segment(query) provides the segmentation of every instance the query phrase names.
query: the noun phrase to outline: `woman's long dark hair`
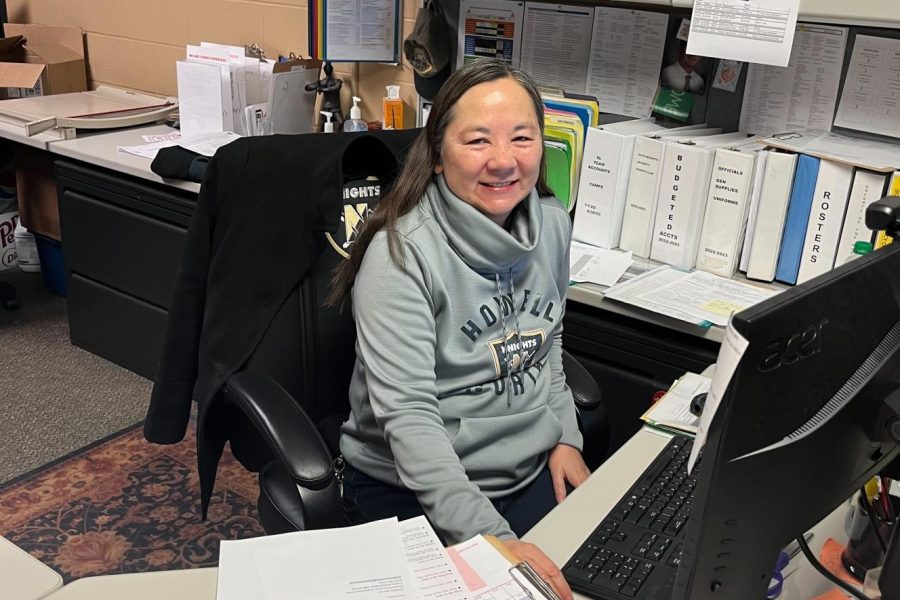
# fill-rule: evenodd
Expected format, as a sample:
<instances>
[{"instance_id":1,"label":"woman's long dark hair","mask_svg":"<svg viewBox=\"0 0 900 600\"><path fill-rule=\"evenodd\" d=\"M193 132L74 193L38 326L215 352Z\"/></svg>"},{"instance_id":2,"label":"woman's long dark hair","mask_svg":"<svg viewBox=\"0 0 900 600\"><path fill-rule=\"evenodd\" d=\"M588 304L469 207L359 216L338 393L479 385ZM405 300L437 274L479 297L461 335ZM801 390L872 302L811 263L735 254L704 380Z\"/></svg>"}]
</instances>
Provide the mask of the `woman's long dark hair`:
<instances>
[{"instance_id":1,"label":"woman's long dark hair","mask_svg":"<svg viewBox=\"0 0 900 600\"><path fill-rule=\"evenodd\" d=\"M415 207L423 196L434 175L434 169L441 161L441 151L446 131L453 117L453 108L463 94L476 85L510 77L521 85L533 102L539 127L543 127L544 114L542 101L536 84L528 72L495 60L479 60L451 74L436 97L426 125L410 148L393 186L367 219L352 248L349 258L336 268L326 305L339 307L349 295L366 251L374 235L383 229L387 231L390 255L398 265L403 265L403 254L401 242L395 228L396 221ZM552 194L546 182L544 155L542 146L541 164L536 189L541 196Z\"/></svg>"}]
</instances>

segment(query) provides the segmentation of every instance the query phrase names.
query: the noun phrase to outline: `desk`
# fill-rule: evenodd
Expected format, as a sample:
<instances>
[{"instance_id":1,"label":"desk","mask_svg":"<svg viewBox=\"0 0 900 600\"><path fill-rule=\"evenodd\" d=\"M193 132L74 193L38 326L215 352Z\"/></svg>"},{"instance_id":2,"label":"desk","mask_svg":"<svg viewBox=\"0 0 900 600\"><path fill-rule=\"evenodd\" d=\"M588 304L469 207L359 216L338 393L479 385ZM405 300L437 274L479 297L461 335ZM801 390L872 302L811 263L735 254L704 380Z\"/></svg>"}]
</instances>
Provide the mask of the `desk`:
<instances>
[{"instance_id":1,"label":"desk","mask_svg":"<svg viewBox=\"0 0 900 600\"><path fill-rule=\"evenodd\" d=\"M199 193L200 184L182 180L164 179L150 170L150 160L134 155L117 151L118 146L133 146L145 143L142 136L147 135L165 135L177 131L165 125L158 124L133 128L91 133L79 132L78 137L71 140L58 140L48 145L47 150L52 154L78 160L125 174L193 193Z\"/></svg>"},{"instance_id":2,"label":"desk","mask_svg":"<svg viewBox=\"0 0 900 600\"><path fill-rule=\"evenodd\" d=\"M646 428L641 430L628 441L561 504L552 511L522 538L536 544L561 567L572 556L589 533L595 528L664 447L670 438ZM815 571L800 553L791 561L796 570L787 578L780 600L807 600L826 592L834 586ZM842 525L850 504L844 503L813 529L814 536L810 543L812 551L817 554L828 537L843 538ZM576 600L589 600L588 597L575 593Z\"/></svg>"}]
</instances>

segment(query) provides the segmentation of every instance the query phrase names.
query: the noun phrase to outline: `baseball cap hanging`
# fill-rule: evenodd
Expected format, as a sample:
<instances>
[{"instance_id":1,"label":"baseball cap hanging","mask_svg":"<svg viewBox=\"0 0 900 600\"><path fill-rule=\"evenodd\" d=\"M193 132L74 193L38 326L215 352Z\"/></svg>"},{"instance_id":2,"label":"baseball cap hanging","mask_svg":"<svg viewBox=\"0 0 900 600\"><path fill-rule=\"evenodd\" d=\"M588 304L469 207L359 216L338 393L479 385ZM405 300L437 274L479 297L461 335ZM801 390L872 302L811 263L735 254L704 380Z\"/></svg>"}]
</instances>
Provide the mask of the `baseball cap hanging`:
<instances>
[{"instance_id":1,"label":"baseball cap hanging","mask_svg":"<svg viewBox=\"0 0 900 600\"><path fill-rule=\"evenodd\" d=\"M451 72L451 46L448 28L441 10L436 1L427 0L422 8L418 11L413 31L403 42L404 53L414 70L415 87L420 96L432 101Z\"/></svg>"}]
</instances>

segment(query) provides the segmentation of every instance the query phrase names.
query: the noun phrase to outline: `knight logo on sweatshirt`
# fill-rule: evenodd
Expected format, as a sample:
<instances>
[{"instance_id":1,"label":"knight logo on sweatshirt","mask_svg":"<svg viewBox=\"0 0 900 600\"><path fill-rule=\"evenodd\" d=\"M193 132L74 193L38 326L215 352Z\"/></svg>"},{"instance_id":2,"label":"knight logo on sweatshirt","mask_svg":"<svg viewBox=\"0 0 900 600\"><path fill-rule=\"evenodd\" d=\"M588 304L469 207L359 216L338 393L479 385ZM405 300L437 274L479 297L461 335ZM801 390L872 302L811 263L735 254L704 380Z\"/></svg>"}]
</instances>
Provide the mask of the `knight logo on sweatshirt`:
<instances>
[{"instance_id":1,"label":"knight logo on sweatshirt","mask_svg":"<svg viewBox=\"0 0 900 600\"><path fill-rule=\"evenodd\" d=\"M517 335L515 331L509 332L505 338L490 340L489 345L494 361L495 370L498 377L504 377L511 371L516 372L531 365L534 361L534 357L541 347L545 339L545 333L543 329L524 331Z\"/></svg>"},{"instance_id":2,"label":"knight logo on sweatshirt","mask_svg":"<svg viewBox=\"0 0 900 600\"><path fill-rule=\"evenodd\" d=\"M344 184L342 193L343 201L340 224L336 231L325 235L333 248L344 258L348 258L353 245L361 228L369 214L373 211L380 198L380 181L372 176L365 179L348 181Z\"/></svg>"}]
</instances>

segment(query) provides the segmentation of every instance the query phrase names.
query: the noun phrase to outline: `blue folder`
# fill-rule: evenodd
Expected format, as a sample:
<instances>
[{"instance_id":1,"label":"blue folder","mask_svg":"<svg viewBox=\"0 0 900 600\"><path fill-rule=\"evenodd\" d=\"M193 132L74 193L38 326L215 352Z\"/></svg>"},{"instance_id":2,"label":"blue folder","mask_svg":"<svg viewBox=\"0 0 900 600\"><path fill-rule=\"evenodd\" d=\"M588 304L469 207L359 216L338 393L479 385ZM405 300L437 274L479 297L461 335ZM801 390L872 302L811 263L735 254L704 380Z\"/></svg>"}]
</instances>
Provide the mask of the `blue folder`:
<instances>
[{"instance_id":1,"label":"blue folder","mask_svg":"<svg viewBox=\"0 0 900 600\"><path fill-rule=\"evenodd\" d=\"M798 161L791 195L788 207L780 251L776 271L776 280L795 286L797 281L800 263L819 170L820 159L801 154Z\"/></svg>"},{"instance_id":2,"label":"blue folder","mask_svg":"<svg viewBox=\"0 0 900 600\"><path fill-rule=\"evenodd\" d=\"M593 114L591 110L582 104L570 103L561 98L557 99L545 98L541 98L545 107L576 114L584 125L585 133L592 126Z\"/></svg>"}]
</instances>

